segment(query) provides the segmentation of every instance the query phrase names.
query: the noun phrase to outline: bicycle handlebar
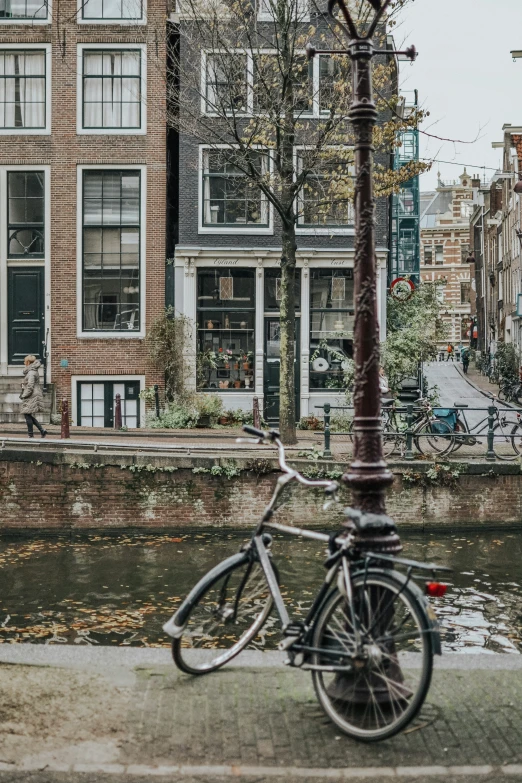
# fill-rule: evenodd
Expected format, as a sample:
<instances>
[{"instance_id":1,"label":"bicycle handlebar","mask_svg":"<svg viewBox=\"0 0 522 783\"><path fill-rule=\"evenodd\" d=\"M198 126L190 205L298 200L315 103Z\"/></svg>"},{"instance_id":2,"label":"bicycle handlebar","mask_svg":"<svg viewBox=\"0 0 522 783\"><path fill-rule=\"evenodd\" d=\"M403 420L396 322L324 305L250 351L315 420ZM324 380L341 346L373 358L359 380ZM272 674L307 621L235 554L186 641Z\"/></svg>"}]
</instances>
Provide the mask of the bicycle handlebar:
<instances>
[{"instance_id":1,"label":"bicycle handlebar","mask_svg":"<svg viewBox=\"0 0 522 783\"><path fill-rule=\"evenodd\" d=\"M286 462L284 446L280 439L280 433L276 430L262 431L250 425L244 425L242 429L247 433L253 435L261 441L267 441L276 445L278 452L279 465L282 471L302 484L306 486L315 487L324 487L327 494L335 495L339 488L338 482L327 480L314 480L308 479L303 476L296 470L289 467Z\"/></svg>"}]
</instances>

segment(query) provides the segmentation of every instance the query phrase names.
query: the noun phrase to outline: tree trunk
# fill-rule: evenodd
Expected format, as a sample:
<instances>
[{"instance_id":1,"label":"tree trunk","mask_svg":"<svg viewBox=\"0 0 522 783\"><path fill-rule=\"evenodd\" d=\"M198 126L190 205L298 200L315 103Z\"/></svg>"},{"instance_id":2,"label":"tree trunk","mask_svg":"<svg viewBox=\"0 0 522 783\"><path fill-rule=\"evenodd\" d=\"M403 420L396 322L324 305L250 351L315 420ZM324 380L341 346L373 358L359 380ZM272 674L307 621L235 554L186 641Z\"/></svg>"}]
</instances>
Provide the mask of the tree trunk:
<instances>
[{"instance_id":1,"label":"tree trunk","mask_svg":"<svg viewBox=\"0 0 522 783\"><path fill-rule=\"evenodd\" d=\"M283 226L282 233L281 283L280 320L280 426L280 430L283 442L288 445L296 444L295 375L295 279L296 255L295 224Z\"/></svg>"}]
</instances>

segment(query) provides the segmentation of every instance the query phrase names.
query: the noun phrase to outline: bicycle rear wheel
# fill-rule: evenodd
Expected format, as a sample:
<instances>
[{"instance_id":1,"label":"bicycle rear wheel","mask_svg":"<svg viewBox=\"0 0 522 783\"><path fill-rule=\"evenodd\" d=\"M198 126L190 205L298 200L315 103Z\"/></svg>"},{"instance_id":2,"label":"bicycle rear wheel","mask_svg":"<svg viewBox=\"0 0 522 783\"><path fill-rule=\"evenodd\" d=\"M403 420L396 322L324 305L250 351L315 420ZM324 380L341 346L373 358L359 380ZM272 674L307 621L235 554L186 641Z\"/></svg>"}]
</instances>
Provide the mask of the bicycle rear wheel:
<instances>
[{"instance_id":1,"label":"bicycle rear wheel","mask_svg":"<svg viewBox=\"0 0 522 783\"><path fill-rule=\"evenodd\" d=\"M326 603L315 623L312 646L321 650L313 656L313 663L321 667L346 666L346 671L312 671L313 684L319 701L326 714L343 732L356 739L367 742L385 739L401 731L415 716L423 704L431 681L433 654L429 633L430 623L423 605L403 579L377 571L353 578L353 602L357 625L361 634L362 653L355 658L356 638L346 596L336 589Z\"/></svg>"},{"instance_id":2,"label":"bicycle rear wheel","mask_svg":"<svg viewBox=\"0 0 522 783\"><path fill-rule=\"evenodd\" d=\"M452 449L454 442L453 432L450 426L446 422L441 419L434 418L430 420L415 432L415 444L418 450L422 454L434 453L438 455L444 454Z\"/></svg>"},{"instance_id":3,"label":"bicycle rear wheel","mask_svg":"<svg viewBox=\"0 0 522 783\"><path fill-rule=\"evenodd\" d=\"M195 596L181 635L172 641L172 652L175 663L182 671L192 674L203 674L216 670L231 660L258 635L267 620L273 605L273 599L260 563L247 558L220 573L212 583L203 585L202 590Z\"/></svg>"}]
</instances>

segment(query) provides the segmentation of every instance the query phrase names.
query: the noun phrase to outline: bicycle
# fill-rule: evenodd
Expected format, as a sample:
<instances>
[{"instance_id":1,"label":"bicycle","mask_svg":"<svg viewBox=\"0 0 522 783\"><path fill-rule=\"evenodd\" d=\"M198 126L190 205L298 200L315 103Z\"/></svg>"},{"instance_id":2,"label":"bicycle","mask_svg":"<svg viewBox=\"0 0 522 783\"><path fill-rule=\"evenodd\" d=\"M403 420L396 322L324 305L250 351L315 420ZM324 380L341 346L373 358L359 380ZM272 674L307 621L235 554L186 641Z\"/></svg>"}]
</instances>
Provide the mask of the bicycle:
<instances>
[{"instance_id":1,"label":"bicycle","mask_svg":"<svg viewBox=\"0 0 522 783\"><path fill-rule=\"evenodd\" d=\"M507 379L500 379L498 397L499 401L514 402L519 405L522 405L522 385L520 381Z\"/></svg>"},{"instance_id":2,"label":"bicycle","mask_svg":"<svg viewBox=\"0 0 522 783\"><path fill-rule=\"evenodd\" d=\"M421 397L413 403L422 407L413 410L414 418L412 425L413 439L414 445L421 454L426 454L426 443L432 452L440 456L451 450L453 443L453 437L452 430L448 423L434 415L433 407L429 401ZM404 453L406 446L406 422L398 414L404 413L405 409L398 409L393 405L382 408L383 434L383 453L385 457L389 456L397 449Z\"/></svg>"},{"instance_id":3,"label":"bicycle","mask_svg":"<svg viewBox=\"0 0 522 783\"><path fill-rule=\"evenodd\" d=\"M522 433L521 414L514 412L517 421L507 419L506 412L501 413L496 406L494 417L496 422L493 427L493 450L497 458L506 461L512 461L522 454ZM456 452L462 445L475 446L481 434L489 429L489 414L470 428L468 421L465 414L465 409L470 407L466 404L455 404L453 409L457 415L453 432L452 447L452 452ZM508 444L513 448L513 454L504 452L501 447Z\"/></svg>"},{"instance_id":4,"label":"bicycle","mask_svg":"<svg viewBox=\"0 0 522 783\"><path fill-rule=\"evenodd\" d=\"M278 647L288 654L287 665L311 671L316 695L326 715L345 733L355 739L368 742L385 739L405 728L420 710L430 685L434 654L441 654L440 634L436 616L426 597L412 578L412 571L431 571L432 581L427 583L427 592L432 595L444 595L447 586L433 580L436 572L450 569L384 554L360 551L354 532L385 534L394 530L394 523L389 517L347 509L352 530L331 536L274 522L272 518L278 498L286 486L294 481L308 487L324 487L328 503L335 501L339 485L329 480L309 480L286 464L284 447L276 430L266 432L244 425L243 430L255 437L253 443L269 443L277 447L282 474L277 481L273 494L251 538L238 552L210 570L195 586L163 628L172 639L173 658L179 669L193 675L202 675L216 670L234 658L260 633L275 605L284 635ZM279 573L270 551L272 537L266 528L328 543L327 575L304 621L290 620L279 586ZM394 567L406 568L406 574L396 571Z\"/></svg>"}]
</instances>

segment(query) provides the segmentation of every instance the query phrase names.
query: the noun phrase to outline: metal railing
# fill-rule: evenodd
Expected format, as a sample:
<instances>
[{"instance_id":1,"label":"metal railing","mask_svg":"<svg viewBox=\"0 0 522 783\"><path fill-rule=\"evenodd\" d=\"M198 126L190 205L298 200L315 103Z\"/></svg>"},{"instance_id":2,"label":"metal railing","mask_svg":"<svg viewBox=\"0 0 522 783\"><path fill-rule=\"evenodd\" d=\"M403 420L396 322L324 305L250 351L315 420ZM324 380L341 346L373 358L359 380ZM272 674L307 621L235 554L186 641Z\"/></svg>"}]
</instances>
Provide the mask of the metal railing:
<instances>
[{"instance_id":1,"label":"metal railing","mask_svg":"<svg viewBox=\"0 0 522 783\"><path fill-rule=\"evenodd\" d=\"M397 448L393 451L398 452L404 460L415 460L414 448L418 440L436 436L441 439L452 440L452 446L441 456L445 459L450 458L452 454L464 446L473 451L467 455L473 457L485 456L488 461L499 459L510 461L522 456L522 410L492 404L485 407L470 407L456 404L452 406L442 405L435 406L435 410L443 409L456 416L455 426L459 424L460 428L447 433L427 432L420 432L416 429L421 421L420 414L426 414L427 408L410 403L402 406L392 406L383 409L383 438L396 438ZM315 406L323 411L324 428L323 439L323 457L332 460L334 452L343 453L338 447L343 438L353 444L353 431L337 431L332 428L332 411L354 412L352 406L333 406L327 403L322 406ZM467 413L481 413L484 417L476 424L468 422L466 417ZM425 420L426 424L435 420L444 422L448 417L440 417L429 413ZM391 420L403 426L393 428L387 427ZM478 448L482 442L486 450ZM460 457L464 456L465 452L461 452Z\"/></svg>"}]
</instances>

